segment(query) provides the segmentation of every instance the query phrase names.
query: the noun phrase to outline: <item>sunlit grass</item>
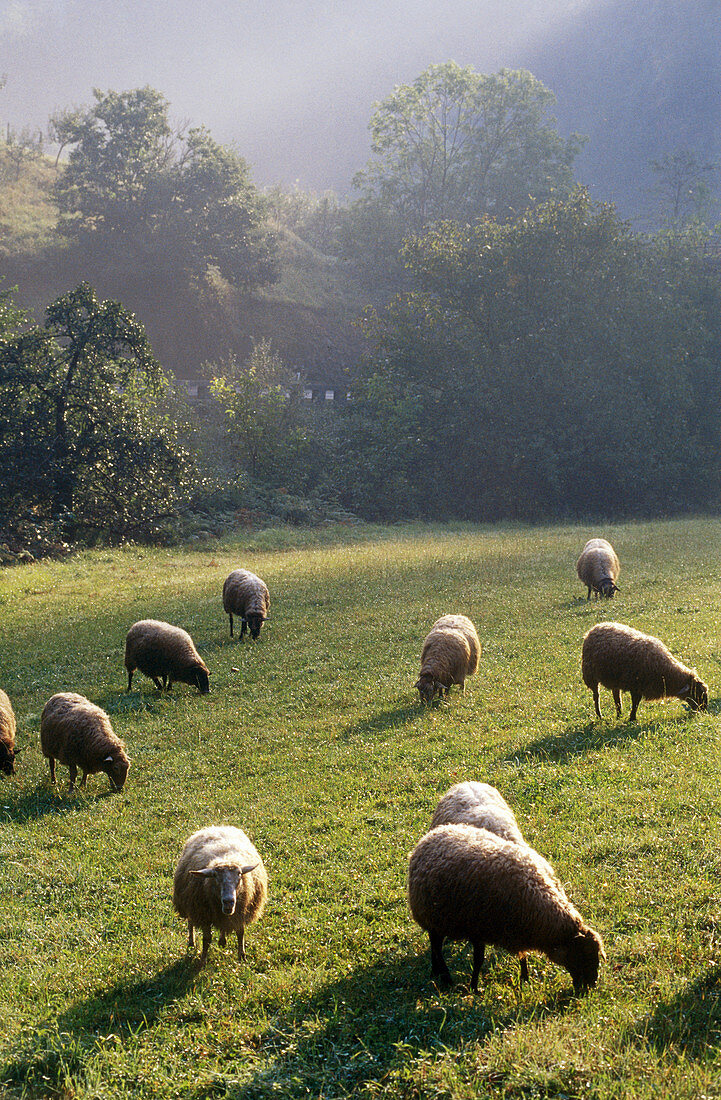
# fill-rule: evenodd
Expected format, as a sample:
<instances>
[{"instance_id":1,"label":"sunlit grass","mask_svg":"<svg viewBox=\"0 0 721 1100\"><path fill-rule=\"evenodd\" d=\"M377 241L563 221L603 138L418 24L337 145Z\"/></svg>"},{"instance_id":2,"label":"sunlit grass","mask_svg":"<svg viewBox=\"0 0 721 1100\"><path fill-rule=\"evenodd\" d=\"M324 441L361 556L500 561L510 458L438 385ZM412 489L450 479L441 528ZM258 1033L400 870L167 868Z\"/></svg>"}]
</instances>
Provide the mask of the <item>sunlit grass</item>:
<instances>
[{"instance_id":1,"label":"sunlit grass","mask_svg":"<svg viewBox=\"0 0 721 1100\"><path fill-rule=\"evenodd\" d=\"M337 528L317 533L269 532L203 548L100 551L0 572L0 684L14 700L23 752L15 779L0 778L3 921L0 933L0 1086L9 1096L148 1097L629 1097L719 1095L721 1045L719 906L721 523L701 520L587 529ZM432 986L426 939L409 917L405 897L406 856L426 827L439 792L462 777L496 784L513 806L524 834L555 866L583 915L604 937L609 958L597 990L578 1001L567 974L539 956L531 960L532 983L520 988L516 960L491 950L479 995L469 995L470 953L464 944L446 951L458 984L448 993ZM222 821L245 827L265 859L272 885L267 913L247 934L248 964L213 943L207 969L198 971L170 902L173 868L186 836L199 826ZM609 694L601 696L607 718L597 723L579 671L580 639L593 623L609 616L659 635L710 683L710 714L690 718L679 702L640 705L638 725L615 721ZM107 709L133 760L125 791L111 795L104 776L92 777L86 794L51 788L39 747L39 716L45 700L56 690L79 690ZM122 658L125 631L138 617L166 618L190 630L212 674L207 698L180 684L162 698L142 676L128 696ZM469 613L484 646L479 671L465 692L429 710L420 709L413 688L423 636L439 613ZM223 578L241 564L263 575L272 593L272 615L257 645L230 640L220 597ZM584 540L598 532L612 539L621 560L620 595L611 603L587 603L574 564Z\"/></svg>"}]
</instances>

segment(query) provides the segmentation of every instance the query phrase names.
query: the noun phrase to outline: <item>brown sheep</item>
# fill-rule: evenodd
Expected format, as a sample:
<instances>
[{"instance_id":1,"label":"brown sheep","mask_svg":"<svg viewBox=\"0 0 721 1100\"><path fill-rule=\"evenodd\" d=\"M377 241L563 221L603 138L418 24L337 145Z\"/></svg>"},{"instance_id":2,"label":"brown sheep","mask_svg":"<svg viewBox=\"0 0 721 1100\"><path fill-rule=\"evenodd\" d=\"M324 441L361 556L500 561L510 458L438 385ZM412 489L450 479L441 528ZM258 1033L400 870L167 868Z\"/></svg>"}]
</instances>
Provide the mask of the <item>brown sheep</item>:
<instances>
[{"instance_id":1,"label":"brown sheep","mask_svg":"<svg viewBox=\"0 0 721 1100\"><path fill-rule=\"evenodd\" d=\"M0 689L0 770L8 775L15 774L15 758L19 754L15 747L16 721L14 713L9 697L4 691Z\"/></svg>"},{"instance_id":2,"label":"brown sheep","mask_svg":"<svg viewBox=\"0 0 721 1100\"><path fill-rule=\"evenodd\" d=\"M607 540L600 538L595 538L588 541L584 547L578 559L576 568L579 579L588 587L587 600L590 600L592 589L597 599L600 596L611 599L616 591L621 591L615 583L621 571L619 560L612 546Z\"/></svg>"},{"instance_id":3,"label":"brown sheep","mask_svg":"<svg viewBox=\"0 0 721 1100\"><path fill-rule=\"evenodd\" d=\"M465 678L476 673L481 647L476 630L470 619L462 615L446 615L435 621L423 644L420 673L415 686L419 691L421 702L430 704L436 694L448 696L451 684L459 684L465 693Z\"/></svg>"},{"instance_id":4,"label":"brown sheep","mask_svg":"<svg viewBox=\"0 0 721 1100\"><path fill-rule=\"evenodd\" d=\"M258 639L262 625L267 618L270 607L270 595L265 582L255 574L243 569L236 569L224 581L222 597L224 610L229 616L230 634L233 638L233 614L241 616L242 622L240 636L241 642L248 628L253 639Z\"/></svg>"},{"instance_id":5,"label":"brown sheep","mask_svg":"<svg viewBox=\"0 0 721 1100\"><path fill-rule=\"evenodd\" d=\"M70 792L74 789L78 768L83 770L80 786L85 788L88 775L104 771L115 788L121 791L125 783L130 765L123 742L115 735L106 712L83 696L75 693L57 693L48 700L41 715L40 734L43 755L48 758L52 783L56 783L56 761L69 767Z\"/></svg>"},{"instance_id":6,"label":"brown sheep","mask_svg":"<svg viewBox=\"0 0 721 1100\"><path fill-rule=\"evenodd\" d=\"M606 959L600 936L584 922L567 897L551 866L530 847L507 841L483 829L465 824L450 824L434 828L421 839L410 857L408 886L410 907L413 917L430 936L432 975L448 985L452 980L442 953L444 939L469 941L473 946L472 990L476 991L487 942L517 954L533 950L543 952L554 962L570 971L576 993L583 992L597 983L600 958Z\"/></svg>"},{"instance_id":7,"label":"brown sheep","mask_svg":"<svg viewBox=\"0 0 721 1100\"><path fill-rule=\"evenodd\" d=\"M197 687L201 695L209 692L209 671L196 649L191 637L185 630L162 621L142 620L133 625L127 633L124 664L128 672L128 691L131 690L133 673L136 668L153 681L159 690L171 689L174 681L182 682Z\"/></svg>"},{"instance_id":8,"label":"brown sheep","mask_svg":"<svg viewBox=\"0 0 721 1100\"><path fill-rule=\"evenodd\" d=\"M600 719L599 684L612 691L618 718L622 714L621 691L631 693L631 707L629 721L635 721L640 699L656 700L668 697L678 697L694 710L708 710L708 688L695 671L680 663L659 639L617 622L603 622L591 628L584 637L582 649L582 674L585 685L592 691L596 714Z\"/></svg>"},{"instance_id":9,"label":"brown sheep","mask_svg":"<svg viewBox=\"0 0 721 1100\"><path fill-rule=\"evenodd\" d=\"M245 959L244 931L246 927L261 916L267 899L267 874L259 853L243 831L230 825L203 828L190 836L184 846L174 874L173 904L179 915L188 921L188 947L194 947L194 927L202 928L203 941L201 965L206 961L213 927L219 928L219 946L225 946L227 935L236 931L239 961Z\"/></svg>"}]
</instances>

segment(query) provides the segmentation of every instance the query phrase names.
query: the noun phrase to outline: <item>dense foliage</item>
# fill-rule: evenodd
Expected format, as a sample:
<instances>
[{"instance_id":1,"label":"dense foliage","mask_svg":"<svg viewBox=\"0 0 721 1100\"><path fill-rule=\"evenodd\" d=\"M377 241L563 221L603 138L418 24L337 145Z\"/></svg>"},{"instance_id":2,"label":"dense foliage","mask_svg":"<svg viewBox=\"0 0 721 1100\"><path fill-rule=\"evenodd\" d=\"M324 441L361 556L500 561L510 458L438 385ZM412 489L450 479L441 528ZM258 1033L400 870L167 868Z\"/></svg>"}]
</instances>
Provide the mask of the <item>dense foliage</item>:
<instances>
[{"instance_id":1,"label":"dense foliage","mask_svg":"<svg viewBox=\"0 0 721 1100\"><path fill-rule=\"evenodd\" d=\"M56 194L63 230L68 235L101 250L119 248L125 253L151 254L163 270L184 271L192 278L201 277L212 264L232 283L247 288L274 282L278 274L274 239L265 226L265 203L251 182L246 162L230 149L217 143L204 128L190 129L187 135L170 125L168 103L159 92L147 87L121 93L94 91L95 102L90 108L61 112L53 119L53 132L60 145L70 149L67 165L57 181Z\"/></svg>"},{"instance_id":2,"label":"dense foliage","mask_svg":"<svg viewBox=\"0 0 721 1100\"><path fill-rule=\"evenodd\" d=\"M611 207L594 203L580 190L567 201L547 204L511 225L484 219L472 226L446 222L406 242L405 257L415 288L369 322L376 350L359 378L348 434L363 450L363 463L347 467L345 493L366 514L534 518L553 515L648 514L716 507L720 499L721 382L716 364L720 346L718 276L707 264L700 237L691 233L649 240L633 234Z\"/></svg>"},{"instance_id":3,"label":"dense foliage","mask_svg":"<svg viewBox=\"0 0 721 1100\"><path fill-rule=\"evenodd\" d=\"M0 343L0 509L8 522L51 520L57 532L72 537L151 537L160 531L185 492L189 460L178 440L177 422L163 410L168 382L153 355L142 325L115 301L100 301L90 286L83 284L49 305L44 326L31 324L4 299L0 323L4 326Z\"/></svg>"}]
</instances>

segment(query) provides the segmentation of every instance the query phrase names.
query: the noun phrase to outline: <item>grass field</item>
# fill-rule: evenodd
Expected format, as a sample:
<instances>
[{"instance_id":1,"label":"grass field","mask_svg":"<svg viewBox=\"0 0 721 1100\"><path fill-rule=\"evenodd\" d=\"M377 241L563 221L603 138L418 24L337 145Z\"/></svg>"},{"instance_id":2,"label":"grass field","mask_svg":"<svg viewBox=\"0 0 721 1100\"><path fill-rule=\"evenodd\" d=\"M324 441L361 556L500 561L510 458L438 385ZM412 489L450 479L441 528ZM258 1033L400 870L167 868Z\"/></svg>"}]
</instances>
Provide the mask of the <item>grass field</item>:
<instances>
[{"instance_id":1,"label":"grass field","mask_svg":"<svg viewBox=\"0 0 721 1100\"><path fill-rule=\"evenodd\" d=\"M721 1096L721 903L719 715L721 711L721 521L695 520L604 528L330 530L319 536L268 535L201 549L99 551L0 572L0 683L15 704L23 753L15 778L0 777L1 928L0 933L0 1095L11 1097L396 1097L633 1098ZM478 996L468 992L472 952L460 943L445 950L457 984L445 993L432 985L427 937L410 919L405 898L407 854L426 829L439 794L462 777L488 780L506 795L528 840L552 862L583 917L604 936L608 958L596 991L576 999L568 974L540 956L530 958L531 984L519 986L517 959L490 949ZM248 963L214 943L201 971L171 905L172 871L185 838L211 823L240 824L262 853L270 876L269 908L247 935ZM615 618L660 636L710 684L710 713L690 717L679 702L640 704L638 724L614 721L611 695L602 692L603 721L592 721L592 700L579 675L583 632L602 618ZM45 700L58 690L79 690L108 711L134 762L124 792L111 795L106 776L91 777L87 791L67 796L67 768L53 791L39 747L39 716ZM126 629L142 616L166 619L189 628L212 673L209 697L181 685L163 697L139 673L129 695L121 657ZM424 711L413 688L422 640L433 619L446 611L470 614L484 644L480 667L465 691ZM271 587L273 616L257 644L232 642L219 600L223 578L239 564L259 572ZM600 532L612 540L622 561L621 592L613 603L587 603L574 564L584 540Z\"/></svg>"}]
</instances>

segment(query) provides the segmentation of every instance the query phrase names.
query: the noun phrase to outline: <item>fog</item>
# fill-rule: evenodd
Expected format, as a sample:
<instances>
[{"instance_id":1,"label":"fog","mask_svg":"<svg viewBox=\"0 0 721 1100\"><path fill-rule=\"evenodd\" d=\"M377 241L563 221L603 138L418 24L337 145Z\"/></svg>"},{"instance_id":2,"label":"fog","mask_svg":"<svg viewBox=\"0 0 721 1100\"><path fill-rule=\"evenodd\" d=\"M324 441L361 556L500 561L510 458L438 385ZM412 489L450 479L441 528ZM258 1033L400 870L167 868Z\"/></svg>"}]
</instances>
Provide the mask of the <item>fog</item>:
<instances>
[{"instance_id":1,"label":"fog","mask_svg":"<svg viewBox=\"0 0 721 1100\"><path fill-rule=\"evenodd\" d=\"M8 79L0 95L0 123L44 129L52 111L90 102L93 87L120 90L151 84L170 101L173 118L207 126L219 141L232 142L252 166L258 184L299 181L302 186L320 190L332 187L343 192L368 155L367 126L374 102L386 96L396 83L410 81L431 63L452 59L484 71L523 67L528 57L606 7L607 0L452 0L442 3L419 0L368 0L361 5L352 0L272 0L265 4L243 0L219 0L203 4L188 0L119 3L115 0L4 0L0 1L1 71Z\"/></svg>"}]
</instances>

